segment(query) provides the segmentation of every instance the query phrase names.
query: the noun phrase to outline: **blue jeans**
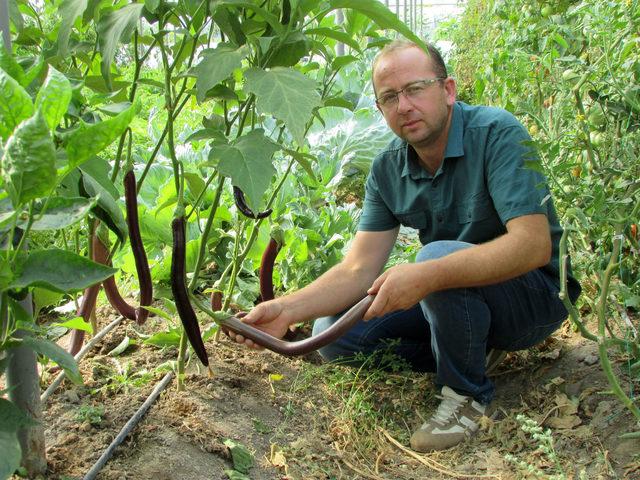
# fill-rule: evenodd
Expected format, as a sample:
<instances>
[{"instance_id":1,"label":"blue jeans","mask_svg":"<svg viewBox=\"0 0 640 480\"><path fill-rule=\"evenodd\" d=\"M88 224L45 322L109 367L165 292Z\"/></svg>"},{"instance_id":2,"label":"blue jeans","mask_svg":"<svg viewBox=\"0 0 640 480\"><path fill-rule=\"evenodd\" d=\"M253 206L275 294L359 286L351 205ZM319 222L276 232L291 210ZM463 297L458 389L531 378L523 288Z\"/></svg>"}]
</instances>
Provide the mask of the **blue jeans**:
<instances>
[{"instance_id":1,"label":"blue jeans","mask_svg":"<svg viewBox=\"0 0 640 480\"><path fill-rule=\"evenodd\" d=\"M482 287L452 289L433 293L408 310L395 312L364 322L360 322L338 340L318 351L324 359L330 361L340 360L350 364L360 364L362 356L355 358L358 353L369 355L386 348L406 361L417 371L436 372L435 384L448 386L460 394L471 396L480 403L488 404L494 396L494 386L485 374L485 360L487 351L492 348L509 351L526 349L542 341L560 326L569 314L558 297L559 289L549 275L541 270L535 270L516 278L499 284ZM473 245L457 241L437 241L424 246L416 257L417 262L439 258ZM316 319L313 328L313 336L329 327L339 316ZM574 284L570 296L573 302L579 294L579 286Z\"/></svg>"}]
</instances>

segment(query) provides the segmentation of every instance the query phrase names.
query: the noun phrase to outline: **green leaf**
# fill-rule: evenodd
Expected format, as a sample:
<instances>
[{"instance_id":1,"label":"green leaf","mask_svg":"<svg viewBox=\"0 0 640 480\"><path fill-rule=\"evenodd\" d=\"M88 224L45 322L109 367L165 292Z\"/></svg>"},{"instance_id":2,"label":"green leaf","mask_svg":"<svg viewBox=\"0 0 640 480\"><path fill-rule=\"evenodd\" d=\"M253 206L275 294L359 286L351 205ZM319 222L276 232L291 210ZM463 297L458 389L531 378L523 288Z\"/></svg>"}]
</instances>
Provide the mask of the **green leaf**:
<instances>
[{"instance_id":1,"label":"green leaf","mask_svg":"<svg viewBox=\"0 0 640 480\"><path fill-rule=\"evenodd\" d=\"M110 67L115 55L119 41L127 42L131 37L136 27L144 6L142 3L131 3L115 11L108 13L100 18L96 27L98 35L98 44L102 59L101 62L101 68L102 74L110 89L111 85Z\"/></svg>"},{"instance_id":2,"label":"green leaf","mask_svg":"<svg viewBox=\"0 0 640 480\"><path fill-rule=\"evenodd\" d=\"M42 114L38 111L34 116L20 124L7 142L0 166L0 172L8 192L15 207L25 204L34 199L46 196L56 186L56 173L55 162L56 156L55 147L45 120Z\"/></svg>"},{"instance_id":3,"label":"green leaf","mask_svg":"<svg viewBox=\"0 0 640 480\"><path fill-rule=\"evenodd\" d=\"M354 10L366 16L378 25L381 29L391 29L400 33L408 39L420 46L426 51L427 47L421 38L414 34L413 31L382 3L377 1L363 0L329 0L330 11L338 9L347 9Z\"/></svg>"},{"instance_id":4,"label":"green leaf","mask_svg":"<svg viewBox=\"0 0 640 480\"><path fill-rule=\"evenodd\" d=\"M241 0L223 0L215 3L220 6L229 6L242 7L255 12L257 17L261 18L269 24L276 33L280 34L284 30L277 17L269 12L265 9L260 7L251 1Z\"/></svg>"},{"instance_id":5,"label":"green leaf","mask_svg":"<svg viewBox=\"0 0 640 480\"><path fill-rule=\"evenodd\" d=\"M91 324L87 322L81 317L76 317L65 322L59 323L53 323L52 325L66 328L67 329L72 329L84 331L93 334L93 328Z\"/></svg>"},{"instance_id":6,"label":"green leaf","mask_svg":"<svg viewBox=\"0 0 640 480\"><path fill-rule=\"evenodd\" d=\"M46 357L64 369L67 377L74 383L79 385L83 384L81 375L76 361L69 353L56 344L47 340L31 337L25 337L23 340L23 344L40 354Z\"/></svg>"},{"instance_id":7,"label":"green leaf","mask_svg":"<svg viewBox=\"0 0 640 480\"><path fill-rule=\"evenodd\" d=\"M161 317L170 322L173 322L173 319L168 313L161 309L155 307L147 306L140 306L140 308L143 308L156 315Z\"/></svg>"},{"instance_id":8,"label":"green leaf","mask_svg":"<svg viewBox=\"0 0 640 480\"><path fill-rule=\"evenodd\" d=\"M4 44L4 40L0 36L0 68L17 81L20 85L25 86L23 82L25 76L23 68L19 65L15 59L10 51L8 51Z\"/></svg>"},{"instance_id":9,"label":"green leaf","mask_svg":"<svg viewBox=\"0 0 640 480\"><path fill-rule=\"evenodd\" d=\"M38 317L40 311L45 307L57 305L61 298L62 298L63 294L59 292L55 292L42 288L37 287L32 290L32 296L34 304L34 318Z\"/></svg>"},{"instance_id":10,"label":"green leaf","mask_svg":"<svg viewBox=\"0 0 640 480\"><path fill-rule=\"evenodd\" d=\"M288 149L284 151L293 158L304 168L307 173L311 178L315 179L315 173L312 167L311 162L317 162L317 158L313 155L300 152Z\"/></svg>"},{"instance_id":11,"label":"green leaf","mask_svg":"<svg viewBox=\"0 0 640 480\"><path fill-rule=\"evenodd\" d=\"M33 115L34 109L31 98L25 89L12 77L3 70L0 70L0 135L4 141L9 137L18 124Z\"/></svg>"},{"instance_id":12,"label":"green leaf","mask_svg":"<svg viewBox=\"0 0 640 480\"><path fill-rule=\"evenodd\" d=\"M14 404L8 400L0 397L0 432L14 432L24 427L32 426L38 424L22 410Z\"/></svg>"},{"instance_id":13,"label":"green leaf","mask_svg":"<svg viewBox=\"0 0 640 480\"><path fill-rule=\"evenodd\" d=\"M231 453L234 469L243 474L247 474L253 465L253 456L245 446L228 438L224 443L229 449Z\"/></svg>"},{"instance_id":14,"label":"green leaf","mask_svg":"<svg viewBox=\"0 0 640 480\"><path fill-rule=\"evenodd\" d=\"M104 159L97 156L90 157L90 159L83 163L80 169L83 174L87 174L93 178L105 190L115 199L120 198L120 193L115 185L110 179L111 169L111 165Z\"/></svg>"},{"instance_id":15,"label":"green leaf","mask_svg":"<svg viewBox=\"0 0 640 480\"><path fill-rule=\"evenodd\" d=\"M246 84L246 89L256 95L256 105L259 112L265 114L270 114L284 122L300 145L304 144L304 133L307 122L311 119L314 108L321 106L321 98L317 90L316 82L296 70L282 67L276 67L268 71L253 68L245 72Z\"/></svg>"},{"instance_id":16,"label":"green leaf","mask_svg":"<svg viewBox=\"0 0 640 480\"><path fill-rule=\"evenodd\" d=\"M102 151L116 139L120 137L139 110L139 103L135 102L132 106L115 117L93 124L88 124L81 120L78 128L68 134L65 138L65 148L69 161L68 170L72 169L80 165L94 155Z\"/></svg>"},{"instance_id":17,"label":"green leaf","mask_svg":"<svg viewBox=\"0 0 640 480\"><path fill-rule=\"evenodd\" d=\"M84 12L87 7L87 0L63 0L59 8L60 14L62 18L61 24L58 31L58 55L62 58L66 58L71 29L76 19Z\"/></svg>"},{"instance_id":18,"label":"green leaf","mask_svg":"<svg viewBox=\"0 0 640 480\"><path fill-rule=\"evenodd\" d=\"M76 254L72 252L58 249L48 249L44 250L33 250L26 253L19 253L15 269L15 276L10 285L11 288L23 288L33 286L38 286L62 293L69 293L76 292L102 281L115 274L117 270L94 262L85 257Z\"/></svg>"},{"instance_id":19,"label":"green leaf","mask_svg":"<svg viewBox=\"0 0 640 480\"><path fill-rule=\"evenodd\" d=\"M128 227L123 214L117 203L115 198L96 180L90 175L83 171L81 181L83 189L82 194L92 198L97 198L97 204L93 207L92 212L114 232L124 244L128 235Z\"/></svg>"},{"instance_id":20,"label":"green leaf","mask_svg":"<svg viewBox=\"0 0 640 480\"><path fill-rule=\"evenodd\" d=\"M230 470L228 469L224 471L229 480L252 480L248 476L240 472L235 470Z\"/></svg>"},{"instance_id":21,"label":"green leaf","mask_svg":"<svg viewBox=\"0 0 640 480\"><path fill-rule=\"evenodd\" d=\"M16 470L20 465L22 454L21 448L15 431L9 432L0 430L0 449L3 453L0 457L0 479L6 479L12 476Z\"/></svg>"},{"instance_id":22,"label":"green leaf","mask_svg":"<svg viewBox=\"0 0 640 480\"><path fill-rule=\"evenodd\" d=\"M44 215L36 214L36 219L33 223L31 229L37 231L58 230L69 227L85 218L96 204L96 199L88 199L76 197L54 197L49 201ZM26 225L27 221L25 220L19 223L20 226Z\"/></svg>"},{"instance_id":23,"label":"green leaf","mask_svg":"<svg viewBox=\"0 0 640 480\"><path fill-rule=\"evenodd\" d=\"M158 347L162 348L172 346L178 346L180 342L181 332L177 329L173 329L167 332L159 332L146 339L145 339L143 343L152 345Z\"/></svg>"},{"instance_id":24,"label":"green leaf","mask_svg":"<svg viewBox=\"0 0 640 480\"><path fill-rule=\"evenodd\" d=\"M274 52L269 58L266 67L272 67L279 66L288 67L296 65L300 60L303 57L309 53L310 47L310 43L305 35L298 31L297 31L290 34L283 42L279 44Z\"/></svg>"},{"instance_id":25,"label":"green leaf","mask_svg":"<svg viewBox=\"0 0 640 480\"><path fill-rule=\"evenodd\" d=\"M222 174L231 178L233 184L243 190L249 206L252 210L257 211L260 199L269 186L272 178L276 171L272 164L271 157L280 147L265 136L261 129L256 129L237 139L231 144L220 146L216 145L212 147L209 158L213 156L221 159L218 168Z\"/></svg>"},{"instance_id":26,"label":"green leaf","mask_svg":"<svg viewBox=\"0 0 640 480\"><path fill-rule=\"evenodd\" d=\"M356 51L361 52L360 47L356 40L342 30L338 30L329 28L312 28L305 30L304 34L311 35L318 35L336 40L349 46Z\"/></svg>"},{"instance_id":27,"label":"green leaf","mask_svg":"<svg viewBox=\"0 0 640 480\"><path fill-rule=\"evenodd\" d=\"M206 99L206 92L224 80L232 74L234 70L241 67L242 61L249 53L249 49L245 46L238 48L228 45L222 45L217 48L212 50L206 50L202 55L202 60L194 69L196 76L196 81L197 99L199 103Z\"/></svg>"},{"instance_id":28,"label":"green leaf","mask_svg":"<svg viewBox=\"0 0 640 480\"><path fill-rule=\"evenodd\" d=\"M150 12L154 13L160 4L160 0L144 0L145 8Z\"/></svg>"},{"instance_id":29,"label":"green leaf","mask_svg":"<svg viewBox=\"0 0 640 480\"><path fill-rule=\"evenodd\" d=\"M36 108L41 110L46 120L50 130L54 131L59 124L67 110L72 96L72 89L69 80L52 66L49 66L49 70L48 75L43 85L39 90L37 95L35 104Z\"/></svg>"},{"instance_id":30,"label":"green leaf","mask_svg":"<svg viewBox=\"0 0 640 480\"><path fill-rule=\"evenodd\" d=\"M190 193L194 200L198 198L205 188L206 184L201 175L194 173L185 171L183 175L188 186L188 192Z\"/></svg>"}]
</instances>

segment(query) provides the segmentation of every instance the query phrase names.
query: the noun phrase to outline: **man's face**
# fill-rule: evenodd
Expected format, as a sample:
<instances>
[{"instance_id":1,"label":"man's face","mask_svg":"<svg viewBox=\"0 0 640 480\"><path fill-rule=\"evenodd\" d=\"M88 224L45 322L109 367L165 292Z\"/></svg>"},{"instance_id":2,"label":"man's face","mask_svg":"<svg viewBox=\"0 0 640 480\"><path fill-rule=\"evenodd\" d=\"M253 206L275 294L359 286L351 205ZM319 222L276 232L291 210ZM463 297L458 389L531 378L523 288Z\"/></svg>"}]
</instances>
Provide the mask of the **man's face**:
<instances>
[{"instance_id":1,"label":"man's face","mask_svg":"<svg viewBox=\"0 0 640 480\"><path fill-rule=\"evenodd\" d=\"M406 93L398 94L397 101L386 105L378 105L387 123L394 133L416 148L430 146L445 134L450 111L455 101L455 82L449 78L444 80L419 85L424 87L418 94L414 94L409 88ZM399 91L419 81L437 78L431 66L431 62L427 54L416 46L390 52L379 59L374 71L373 80L378 100L387 94Z\"/></svg>"}]
</instances>

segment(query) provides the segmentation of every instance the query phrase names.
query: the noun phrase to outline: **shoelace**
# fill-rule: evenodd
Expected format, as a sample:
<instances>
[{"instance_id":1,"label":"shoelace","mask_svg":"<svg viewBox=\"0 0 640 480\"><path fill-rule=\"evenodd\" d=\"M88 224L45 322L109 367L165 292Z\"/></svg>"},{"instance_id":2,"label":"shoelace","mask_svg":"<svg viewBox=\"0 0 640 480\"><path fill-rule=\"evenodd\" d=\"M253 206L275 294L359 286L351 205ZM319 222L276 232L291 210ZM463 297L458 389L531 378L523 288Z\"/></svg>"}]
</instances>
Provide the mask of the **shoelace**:
<instances>
[{"instance_id":1,"label":"shoelace","mask_svg":"<svg viewBox=\"0 0 640 480\"><path fill-rule=\"evenodd\" d=\"M436 411L432 417L432 420L441 425L445 425L451 417L456 415L458 410L462 406L463 401L453 397L447 397L438 395L435 397L442 400Z\"/></svg>"}]
</instances>

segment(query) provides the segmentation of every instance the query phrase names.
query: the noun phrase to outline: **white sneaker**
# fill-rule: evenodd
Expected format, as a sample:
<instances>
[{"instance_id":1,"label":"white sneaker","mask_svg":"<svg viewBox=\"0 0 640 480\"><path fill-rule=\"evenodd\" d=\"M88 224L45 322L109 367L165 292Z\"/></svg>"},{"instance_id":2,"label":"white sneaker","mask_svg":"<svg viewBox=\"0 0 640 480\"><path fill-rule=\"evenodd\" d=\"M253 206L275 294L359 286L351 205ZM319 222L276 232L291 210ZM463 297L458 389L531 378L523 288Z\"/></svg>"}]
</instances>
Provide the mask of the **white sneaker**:
<instances>
[{"instance_id":1,"label":"white sneaker","mask_svg":"<svg viewBox=\"0 0 640 480\"><path fill-rule=\"evenodd\" d=\"M471 397L458 394L448 386L443 386L439 397L442 401L433 416L418 429L413 434L410 441L412 449L419 452L426 452L447 449L474 435L478 431L480 418L486 414L488 407L477 402Z\"/></svg>"}]
</instances>

